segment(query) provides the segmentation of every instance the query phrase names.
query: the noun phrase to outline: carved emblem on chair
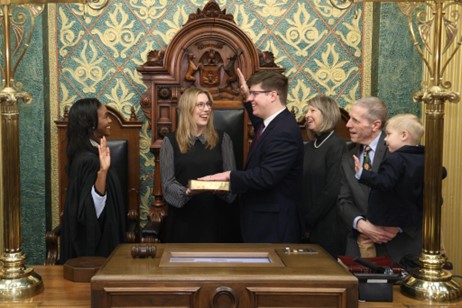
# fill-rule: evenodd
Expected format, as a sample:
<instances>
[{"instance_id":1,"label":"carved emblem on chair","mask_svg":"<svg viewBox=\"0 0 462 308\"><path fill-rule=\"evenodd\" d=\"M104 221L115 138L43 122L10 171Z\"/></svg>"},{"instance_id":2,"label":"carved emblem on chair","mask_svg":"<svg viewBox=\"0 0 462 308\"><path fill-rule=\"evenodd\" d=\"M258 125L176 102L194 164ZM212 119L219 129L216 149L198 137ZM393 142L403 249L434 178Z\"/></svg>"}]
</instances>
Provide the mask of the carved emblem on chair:
<instances>
[{"instance_id":1,"label":"carved emblem on chair","mask_svg":"<svg viewBox=\"0 0 462 308\"><path fill-rule=\"evenodd\" d=\"M274 61L274 56L272 52L268 51L259 51L259 57L260 65L263 67L278 67L276 63Z\"/></svg>"},{"instance_id":2,"label":"carved emblem on chair","mask_svg":"<svg viewBox=\"0 0 462 308\"><path fill-rule=\"evenodd\" d=\"M219 52L211 48L205 52L203 54L200 60L201 65L202 63L202 68L200 72L200 85L207 88L216 87L220 85L221 73L220 71L223 66L223 61Z\"/></svg>"},{"instance_id":3,"label":"carved emblem on chair","mask_svg":"<svg viewBox=\"0 0 462 308\"><path fill-rule=\"evenodd\" d=\"M163 65L164 55L165 53L162 49L161 51L157 50L153 50L148 53L146 65L155 66L161 66Z\"/></svg>"},{"instance_id":4,"label":"carved emblem on chair","mask_svg":"<svg viewBox=\"0 0 462 308\"><path fill-rule=\"evenodd\" d=\"M238 49L236 53L227 59L229 60L229 61L224 68L225 73L229 76L226 82L227 85L225 89L229 90L230 91L234 94L239 94L239 90L237 88L236 82L238 81L238 77L236 69L237 69L236 64L237 59L241 56L243 52L242 49Z\"/></svg>"},{"instance_id":5,"label":"carved emblem on chair","mask_svg":"<svg viewBox=\"0 0 462 308\"><path fill-rule=\"evenodd\" d=\"M225 97L231 99L236 99L240 93L238 87L237 69L240 58L244 51L240 48L233 52L233 47L219 42L201 42L192 46L184 51L186 60L183 62L187 68L184 75L185 86L182 89L186 88L192 85L192 84L206 88L210 91L215 99L219 99Z\"/></svg>"},{"instance_id":6,"label":"carved emblem on chair","mask_svg":"<svg viewBox=\"0 0 462 308\"><path fill-rule=\"evenodd\" d=\"M196 77L194 77L194 74L199 70L200 66L195 63L194 60L196 57L192 54L188 54L188 67L187 71L185 75L185 79L188 81L195 81L196 79Z\"/></svg>"},{"instance_id":7,"label":"carved emblem on chair","mask_svg":"<svg viewBox=\"0 0 462 308\"><path fill-rule=\"evenodd\" d=\"M232 14L228 14L226 13L226 9L222 10L220 8L218 4L214 1L209 1L205 6L203 10L197 9L197 12L189 15L189 18L186 24L195 20L203 18L217 18L224 19L229 21L234 22L234 17Z\"/></svg>"}]
</instances>

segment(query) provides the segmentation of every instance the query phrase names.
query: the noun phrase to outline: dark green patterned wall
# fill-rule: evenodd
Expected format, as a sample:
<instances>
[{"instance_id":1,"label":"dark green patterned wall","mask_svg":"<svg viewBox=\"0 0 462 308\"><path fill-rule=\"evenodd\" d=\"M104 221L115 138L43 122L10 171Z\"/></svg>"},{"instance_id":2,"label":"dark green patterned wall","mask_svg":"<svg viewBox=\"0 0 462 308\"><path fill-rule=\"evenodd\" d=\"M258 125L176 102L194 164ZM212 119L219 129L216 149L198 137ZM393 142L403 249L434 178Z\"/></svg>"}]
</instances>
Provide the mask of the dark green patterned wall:
<instances>
[{"instance_id":1,"label":"dark green patterned wall","mask_svg":"<svg viewBox=\"0 0 462 308\"><path fill-rule=\"evenodd\" d=\"M19 103L20 151L21 212L22 248L27 258L26 262L30 264L42 264L45 256L44 236L46 231L46 223L47 209L50 205L49 200L49 191L47 181L46 154L49 150L46 145L46 125L45 105L48 89L46 81L48 74L44 67L46 55L43 51L46 45L46 38L43 34L42 26L43 16L38 16L35 22L35 29L30 46L19 67L15 79L23 84L23 90L31 93L33 99L30 104Z\"/></svg>"},{"instance_id":2,"label":"dark green patterned wall","mask_svg":"<svg viewBox=\"0 0 462 308\"><path fill-rule=\"evenodd\" d=\"M379 38L377 44L379 44L379 52L377 73L377 92L373 94L384 99L389 109L389 116L400 113L414 113L420 115L421 105L412 101L412 97L414 93L421 89L422 67L422 60L416 51L411 40L407 25L408 21L406 16L397 10L395 4L388 4L380 5L380 23Z\"/></svg>"}]
</instances>

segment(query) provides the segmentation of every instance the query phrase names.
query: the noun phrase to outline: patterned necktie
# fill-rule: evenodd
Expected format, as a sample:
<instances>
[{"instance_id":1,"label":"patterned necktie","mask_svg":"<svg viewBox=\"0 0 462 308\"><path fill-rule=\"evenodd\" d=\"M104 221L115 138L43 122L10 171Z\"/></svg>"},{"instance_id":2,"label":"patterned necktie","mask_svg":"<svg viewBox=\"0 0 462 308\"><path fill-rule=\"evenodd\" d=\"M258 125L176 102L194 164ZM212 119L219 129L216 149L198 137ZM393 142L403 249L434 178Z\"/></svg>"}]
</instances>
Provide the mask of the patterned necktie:
<instances>
[{"instance_id":1,"label":"patterned necktie","mask_svg":"<svg viewBox=\"0 0 462 308\"><path fill-rule=\"evenodd\" d=\"M255 137L253 141L254 143L258 141L262 134L265 127L266 126L262 123L259 127L255 135Z\"/></svg>"},{"instance_id":2,"label":"patterned necktie","mask_svg":"<svg viewBox=\"0 0 462 308\"><path fill-rule=\"evenodd\" d=\"M364 147L363 154L363 169L366 170L370 170L372 167L372 163L370 158L369 153L372 149L371 148L369 145L367 145Z\"/></svg>"}]
</instances>

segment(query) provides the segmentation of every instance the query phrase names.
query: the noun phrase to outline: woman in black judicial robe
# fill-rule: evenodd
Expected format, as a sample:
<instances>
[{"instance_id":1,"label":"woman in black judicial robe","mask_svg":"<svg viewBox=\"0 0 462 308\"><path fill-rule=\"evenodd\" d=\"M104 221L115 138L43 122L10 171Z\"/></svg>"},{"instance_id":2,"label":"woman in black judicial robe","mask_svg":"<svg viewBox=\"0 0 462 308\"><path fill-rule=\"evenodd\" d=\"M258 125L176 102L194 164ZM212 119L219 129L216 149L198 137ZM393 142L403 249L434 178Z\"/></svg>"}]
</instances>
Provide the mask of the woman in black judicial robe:
<instances>
[{"instance_id":1,"label":"woman in black judicial robe","mask_svg":"<svg viewBox=\"0 0 462 308\"><path fill-rule=\"evenodd\" d=\"M110 135L110 127L111 121L106 107L95 98L77 100L70 109L67 131L67 139L68 171L69 181L62 222L63 226L60 245L60 264L69 259L84 256L108 256L119 243L124 242L126 227L126 212L119 181L115 172L110 170L110 151L106 144L106 136Z\"/></svg>"},{"instance_id":2,"label":"woman in black judicial robe","mask_svg":"<svg viewBox=\"0 0 462 308\"><path fill-rule=\"evenodd\" d=\"M187 188L189 179L196 179L205 175L235 169L235 163L231 139L226 133L214 129L213 120L212 97L206 89L193 87L185 90L181 96L178 103L179 114L177 131L173 134L169 134L164 138L160 153L160 169L163 193L164 198L169 205L168 212L163 240L167 242L197 243L240 242L238 209L237 204L231 204L236 197L230 193L220 194L208 191L192 191Z\"/></svg>"},{"instance_id":3,"label":"woman in black judicial robe","mask_svg":"<svg viewBox=\"0 0 462 308\"><path fill-rule=\"evenodd\" d=\"M318 244L335 257L344 254L345 245L342 235L341 224L338 219L336 202L340 187L340 166L342 154L347 150L345 140L338 136L334 130L337 123L340 119L339 107L332 98L325 96L318 96L308 101L307 111L305 117L308 136L313 140L304 145L303 200L302 214L305 238L311 243Z\"/></svg>"}]
</instances>

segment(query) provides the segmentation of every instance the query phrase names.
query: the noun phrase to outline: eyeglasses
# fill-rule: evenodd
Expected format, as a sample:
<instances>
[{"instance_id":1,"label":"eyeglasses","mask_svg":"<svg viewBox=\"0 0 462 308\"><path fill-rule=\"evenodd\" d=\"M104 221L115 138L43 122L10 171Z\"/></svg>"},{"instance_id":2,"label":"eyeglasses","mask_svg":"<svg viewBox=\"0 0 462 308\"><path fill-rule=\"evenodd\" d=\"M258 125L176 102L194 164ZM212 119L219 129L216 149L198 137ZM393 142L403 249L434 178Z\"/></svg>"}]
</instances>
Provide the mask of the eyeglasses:
<instances>
[{"instance_id":1,"label":"eyeglasses","mask_svg":"<svg viewBox=\"0 0 462 308\"><path fill-rule=\"evenodd\" d=\"M208 102L204 103L205 102L199 102L201 103L196 103L196 107L200 110L204 110L206 106L210 109L212 109L213 102L212 104L212 102Z\"/></svg>"},{"instance_id":2,"label":"eyeglasses","mask_svg":"<svg viewBox=\"0 0 462 308\"><path fill-rule=\"evenodd\" d=\"M249 96L251 96L255 97L259 94L264 93L269 93L274 91L272 90L262 90L258 91L249 91Z\"/></svg>"}]
</instances>

